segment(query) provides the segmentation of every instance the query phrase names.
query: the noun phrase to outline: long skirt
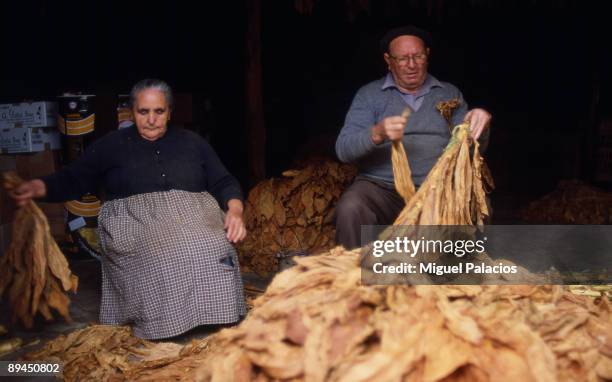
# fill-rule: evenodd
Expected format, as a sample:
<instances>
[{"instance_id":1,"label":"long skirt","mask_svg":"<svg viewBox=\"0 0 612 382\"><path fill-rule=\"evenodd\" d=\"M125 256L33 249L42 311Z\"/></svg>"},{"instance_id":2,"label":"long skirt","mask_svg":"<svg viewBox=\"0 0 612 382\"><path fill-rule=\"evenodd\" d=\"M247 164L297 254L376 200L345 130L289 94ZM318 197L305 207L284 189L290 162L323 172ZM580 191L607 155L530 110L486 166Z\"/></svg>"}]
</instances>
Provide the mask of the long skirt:
<instances>
[{"instance_id":1,"label":"long skirt","mask_svg":"<svg viewBox=\"0 0 612 382\"><path fill-rule=\"evenodd\" d=\"M100 323L113 325L132 324L136 336L148 339L158 339L172 337L204 324L226 324L236 322L247 313L236 250L227 239L223 226L223 213L215 199L206 192L196 193L176 190L136 195L106 202L103 206L99 218L100 241L103 252L102 261L102 298L100 312Z\"/></svg>"}]
</instances>

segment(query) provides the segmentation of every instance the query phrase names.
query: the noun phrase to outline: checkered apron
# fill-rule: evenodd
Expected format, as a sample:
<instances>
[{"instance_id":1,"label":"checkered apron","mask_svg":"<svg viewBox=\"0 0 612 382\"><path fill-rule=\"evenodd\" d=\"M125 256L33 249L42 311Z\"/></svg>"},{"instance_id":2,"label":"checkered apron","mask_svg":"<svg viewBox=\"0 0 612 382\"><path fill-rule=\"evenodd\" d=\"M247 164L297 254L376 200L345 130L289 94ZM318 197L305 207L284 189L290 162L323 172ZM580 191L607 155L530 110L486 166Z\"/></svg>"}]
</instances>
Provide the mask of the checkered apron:
<instances>
[{"instance_id":1,"label":"checkered apron","mask_svg":"<svg viewBox=\"0 0 612 382\"><path fill-rule=\"evenodd\" d=\"M197 193L175 190L171 191L148 193L110 201L104 204L99 216L99 228L102 251L102 298L100 312L100 322L106 324L131 324L137 336L148 339L166 338L181 334L194 327L205 324L226 324L238 321L246 312L243 290L236 251L226 237L223 227L223 214L214 198L206 192Z\"/></svg>"}]
</instances>

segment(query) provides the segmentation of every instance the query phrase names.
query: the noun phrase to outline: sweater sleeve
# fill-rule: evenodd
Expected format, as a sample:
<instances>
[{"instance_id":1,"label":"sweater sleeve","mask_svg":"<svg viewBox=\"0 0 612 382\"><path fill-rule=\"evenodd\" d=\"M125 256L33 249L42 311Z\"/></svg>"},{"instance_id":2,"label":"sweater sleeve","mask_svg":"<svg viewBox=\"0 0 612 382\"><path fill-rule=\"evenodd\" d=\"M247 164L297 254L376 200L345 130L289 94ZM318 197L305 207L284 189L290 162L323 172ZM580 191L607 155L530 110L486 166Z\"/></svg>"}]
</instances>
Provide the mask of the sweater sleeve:
<instances>
[{"instance_id":1,"label":"sweater sleeve","mask_svg":"<svg viewBox=\"0 0 612 382\"><path fill-rule=\"evenodd\" d=\"M377 123L375 113L367 98L363 87L357 93L350 107L346 117L344 125L341 130L336 142L336 153L339 159L343 162L349 163L354 162L374 150L376 147L371 138L371 128Z\"/></svg>"},{"instance_id":2,"label":"sweater sleeve","mask_svg":"<svg viewBox=\"0 0 612 382\"><path fill-rule=\"evenodd\" d=\"M77 199L84 195L97 192L101 183L104 166L106 162L105 153L98 141L88 148L82 156L74 162L55 173L41 178L46 186L47 194L44 200L48 202L62 202Z\"/></svg>"},{"instance_id":3,"label":"sweater sleeve","mask_svg":"<svg viewBox=\"0 0 612 382\"><path fill-rule=\"evenodd\" d=\"M223 210L227 210L227 202L232 199L238 199L242 201L243 197L240 185L236 178L229 173L221 161L212 147L205 141L203 141L204 148L203 153L203 161L207 177L207 189L215 198Z\"/></svg>"}]
</instances>

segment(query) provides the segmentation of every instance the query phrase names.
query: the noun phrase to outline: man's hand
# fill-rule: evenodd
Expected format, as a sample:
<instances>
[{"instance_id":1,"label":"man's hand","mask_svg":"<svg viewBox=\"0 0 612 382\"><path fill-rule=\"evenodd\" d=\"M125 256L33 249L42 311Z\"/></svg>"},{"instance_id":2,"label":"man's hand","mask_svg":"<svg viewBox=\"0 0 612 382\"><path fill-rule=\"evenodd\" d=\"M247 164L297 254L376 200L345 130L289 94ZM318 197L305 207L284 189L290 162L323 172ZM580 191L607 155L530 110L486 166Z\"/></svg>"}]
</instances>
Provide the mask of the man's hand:
<instances>
[{"instance_id":1,"label":"man's hand","mask_svg":"<svg viewBox=\"0 0 612 382\"><path fill-rule=\"evenodd\" d=\"M46 185L42 180L38 179L28 181L24 182L13 190L8 193L14 199L17 206L20 207L24 206L29 203L32 198L40 198L46 196Z\"/></svg>"},{"instance_id":2,"label":"man's hand","mask_svg":"<svg viewBox=\"0 0 612 382\"><path fill-rule=\"evenodd\" d=\"M244 239L247 233L245 225L243 219L243 206L242 202L238 199L232 199L228 201L228 210L225 217L224 228L227 232L226 235L227 239L231 242L236 243Z\"/></svg>"},{"instance_id":3,"label":"man's hand","mask_svg":"<svg viewBox=\"0 0 612 382\"><path fill-rule=\"evenodd\" d=\"M489 128L490 122L492 117L490 113L483 109L477 108L475 109L469 110L464 119L465 122L469 122L470 126L471 136L474 140L477 140L486 128Z\"/></svg>"},{"instance_id":4,"label":"man's hand","mask_svg":"<svg viewBox=\"0 0 612 382\"><path fill-rule=\"evenodd\" d=\"M371 131L371 136L374 143L378 145L382 143L387 139L391 141L397 141L403 139L404 129L407 122L407 118L400 116L392 116L384 119L374 126Z\"/></svg>"}]
</instances>

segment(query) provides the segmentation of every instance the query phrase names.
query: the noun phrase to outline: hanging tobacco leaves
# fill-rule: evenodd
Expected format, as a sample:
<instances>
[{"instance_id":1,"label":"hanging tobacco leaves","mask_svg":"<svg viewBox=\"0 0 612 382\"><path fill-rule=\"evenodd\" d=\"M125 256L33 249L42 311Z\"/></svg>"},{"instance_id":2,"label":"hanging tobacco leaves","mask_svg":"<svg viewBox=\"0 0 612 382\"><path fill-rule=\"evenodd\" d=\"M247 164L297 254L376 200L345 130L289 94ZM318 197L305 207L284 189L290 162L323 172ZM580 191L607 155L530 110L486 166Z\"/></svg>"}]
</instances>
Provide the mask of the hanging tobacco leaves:
<instances>
[{"instance_id":1,"label":"hanging tobacco leaves","mask_svg":"<svg viewBox=\"0 0 612 382\"><path fill-rule=\"evenodd\" d=\"M76 292L78 284L78 278L70 271L67 260L52 237L46 216L34 202L30 201L27 205L18 209L15 214L11 243L0 261L0 297L7 296L12 310L12 322L20 320L26 328L31 328L35 315L40 314L47 320L53 320L52 309L56 311L67 321L71 321L69 310L70 301L67 295L69 291ZM20 185L22 180L13 173L7 173L4 177L4 186L8 191Z\"/></svg>"}]
</instances>

